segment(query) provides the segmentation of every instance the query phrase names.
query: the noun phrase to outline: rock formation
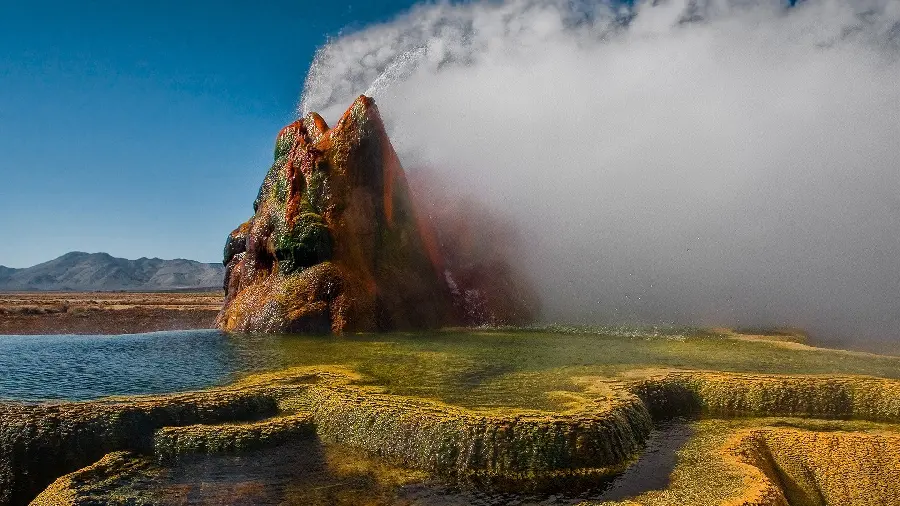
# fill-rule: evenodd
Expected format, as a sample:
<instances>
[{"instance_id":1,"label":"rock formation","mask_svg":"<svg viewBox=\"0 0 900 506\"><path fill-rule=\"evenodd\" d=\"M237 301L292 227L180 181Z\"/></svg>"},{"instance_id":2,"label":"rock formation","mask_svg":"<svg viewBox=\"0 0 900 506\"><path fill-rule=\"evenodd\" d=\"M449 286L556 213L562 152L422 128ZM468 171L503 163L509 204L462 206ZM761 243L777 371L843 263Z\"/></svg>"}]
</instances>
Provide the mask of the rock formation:
<instances>
[{"instance_id":1,"label":"rock formation","mask_svg":"<svg viewBox=\"0 0 900 506\"><path fill-rule=\"evenodd\" d=\"M531 306L501 300L510 290L489 290L485 283L498 283L489 276L483 278L481 290L477 281L468 282L462 292L444 260L443 246L454 247L454 241L439 241L445 234L436 233L426 214L417 215L409 185L372 98L360 96L332 129L314 112L282 129L276 140L275 161L264 180L254 204L254 216L231 233L224 250L226 300L216 323L224 330L274 332L317 332L374 331L433 328L453 324L519 323L532 317ZM499 286L520 286L511 282L512 271L498 271ZM460 302L465 297L478 299L475 305ZM470 261L466 263L467 273L477 272ZM502 308L495 316L491 307Z\"/></svg>"},{"instance_id":2,"label":"rock formation","mask_svg":"<svg viewBox=\"0 0 900 506\"><path fill-rule=\"evenodd\" d=\"M415 218L404 173L372 99L362 95L331 130L319 115L312 113L284 128L277 137L274 163L265 178L254 204L255 216L232 232L225 246L226 301L217 321L220 327L227 330L275 332L339 332L438 327L452 321L452 309L447 291L425 251Z\"/></svg>"}]
</instances>

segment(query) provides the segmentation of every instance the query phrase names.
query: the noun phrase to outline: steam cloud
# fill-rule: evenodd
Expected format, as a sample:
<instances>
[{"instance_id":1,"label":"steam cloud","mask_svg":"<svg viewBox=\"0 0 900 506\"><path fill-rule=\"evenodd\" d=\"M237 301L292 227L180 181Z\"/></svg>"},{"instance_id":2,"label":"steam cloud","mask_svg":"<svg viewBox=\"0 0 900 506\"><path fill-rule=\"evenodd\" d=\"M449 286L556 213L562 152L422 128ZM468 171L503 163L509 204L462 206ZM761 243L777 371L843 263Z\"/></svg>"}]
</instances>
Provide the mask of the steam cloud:
<instances>
[{"instance_id":1,"label":"steam cloud","mask_svg":"<svg viewBox=\"0 0 900 506\"><path fill-rule=\"evenodd\" d=\"M337 38L321 48L307 78L299 112L320 111L330 123L362 92L375 96L406 170L438 170L450 195L473 196L516 223L523 238L519 261L537 282L548 320L600 323L630 322L752 326L783 325L803 327L825 340L878 340L897 343L900 327L900 0L809 0L791 8L777 0L681 0L636 2L633 6L597 1L559 0L508 0L500 2L422 4L392 21Z\"/></svg>"}]
</instances>

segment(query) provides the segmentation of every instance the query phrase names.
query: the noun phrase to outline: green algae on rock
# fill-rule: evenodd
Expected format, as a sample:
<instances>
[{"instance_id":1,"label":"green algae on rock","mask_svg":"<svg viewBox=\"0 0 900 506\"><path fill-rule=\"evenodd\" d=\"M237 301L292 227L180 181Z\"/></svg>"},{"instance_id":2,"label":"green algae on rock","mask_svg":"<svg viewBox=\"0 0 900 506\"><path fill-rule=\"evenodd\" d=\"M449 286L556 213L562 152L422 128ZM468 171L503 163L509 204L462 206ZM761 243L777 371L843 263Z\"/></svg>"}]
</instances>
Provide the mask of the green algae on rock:
<instances>
[{"instance_id":1,"label":"green algae on rock","mask_svg":"<svg viewBox=\"0 0 900 506\"><path fill-rule=\"evenodd\" d=\"M274 448L251 450L232 455L212 454L187 455L169 465L157 465L150 457L124 452L116 452L108 455L98 463L60 478L44 491L32 504L40 506L94 506L101 504L112 506L180 506L185 504L217 506L229 505L334 506L391 506L397 504L397 493L408 488L413 496L444 491L439 484L432 485L425 473L403 469L346 447L322 444L314 440L296 440Z\"/></svg>"},{"instance_id":2,"label":"green algae on rock","mask_svg":"<svg viewBox=\"0 0 900 506\"><path fill-rule=\"evenodd\" d=\"M228 387L188 394L67 404L30 406L10 405L1 413L4 431L0 432L0 505L22 504L40 492L55 479L99 460L106 452L135 451L167 461L190 453L237 452L278 444L291 439L310 437L355 447L409 467L456 479L472 479L500 484L573 476L605 477L620 471L638 451L650 428L650 418L639 399L627 393L609 402L587 401L580 409L558 414L525 411L479 412L435 402L383 394L375 387L353 385L360 377L342 368L305 368L253 376Z\"/></svg>"},{"instance_id":3,"label":"green algae on rock","mask_svg":"<svg viewBox=\"0 0 900 506\"><path fill-rule=\"evenodd\" d=\"M527 489L543 482L564 479L567 474L607 477L621 471L639 451L651 428L650 416L637 397L624 394L612 400L587 400L567 412L551 413L520 411L473 411L431 401L394 396L352 386L337 387L313 385L302 395L289 399L290 407L310 412L321 440L365 449L411 468L426 470L441 476L496 485L512 484L515 489Z\"/></svg>"},{"instance_id":4,"label":"green algae on rock","mask_svg":"<svg viewBox=\"0 0 900 506\"><path fill-rule=\"evenodd\" d=\"M109 453L95 463L59 478L36 497L30 504L34 506L81 506L101 504L129 504L133 506L157 504L153 495L141 497L150 488L153 480L164 473L163 469L155 465L150 459L131 452L118 451Z\"/></svg>"},{"instance_id":5,"label":"green algae on rock","mask_svg":"<svg viewBox=\"0 0 900 506\"><path fill-rule=\"evenodd\" d=\"M303 413L270 418L259 422L232 423L212 425L208 424L201 424L185 426L165 427L155 432L153 447L155 455L161 460L170 461L184 454L238 452L274 446L291 441L310 437L315 434L315 427L310 416Z\"/></svg>"},{"instance_id":6,"label":"green algae on rock","mask_svg":"<svg viewBox=\"0 0 900 506\"><path fill-rule=\"evenodd\" d=\"M678 462L665 489L644 492L622 501L590 499L579 504L603 506L767 506L856 504L863 506L891 504L898 492L900 469L900 433L896 425L784 418L751 418L728 420L706 420L693 423L695 435L678 453ZM58 479L32 503L37 505L70 506L93 504L181 504L189 484L167 478L168 468L161 467L147 457L127 452L114 452L92 465ZM206 504L219 504L242 497L245 503L255 498L266 504L395 504L396 492L403 487L427 482L429 475L383 465L358 454L336 460L330 456L318 462L333 469L343 467L355 472L370 470L369 485L340 496L323 496L317 492L332 486L287 487L280 496L266 498L260 493L271 487L271 481L242 478L237 482L217 481L215 490L205 492ZM315 441L303 444L282 447L290 452L315 453ZM516 496L499 495L484 504L508 504ZM246 454L249 459L272 459L268 454L253 451ZM346 452L343 446L325 446L324 453ZM458 498L451 498L447 504L461 504ZM349 483L343 480L336 484L345 489ZM176 469L185 469L185 464L177 463ZM195 478L207 481L208 477L201 475Z\"/></svg>"},{"instance_id":7,"label":"green algae on rock","mask_svg":"<svg viewBox=\"0 0 900 506\"><path fill-rule=\"evenodd\" d=\"M798 376L679 371L655 375L630 387L633 392L643 399L654 413L667 415L701 413L708 415L731 417L742 416L802 416L816 418L900 422L900 381L859 376L815 375Z\"/></svg>"}]
</instances>

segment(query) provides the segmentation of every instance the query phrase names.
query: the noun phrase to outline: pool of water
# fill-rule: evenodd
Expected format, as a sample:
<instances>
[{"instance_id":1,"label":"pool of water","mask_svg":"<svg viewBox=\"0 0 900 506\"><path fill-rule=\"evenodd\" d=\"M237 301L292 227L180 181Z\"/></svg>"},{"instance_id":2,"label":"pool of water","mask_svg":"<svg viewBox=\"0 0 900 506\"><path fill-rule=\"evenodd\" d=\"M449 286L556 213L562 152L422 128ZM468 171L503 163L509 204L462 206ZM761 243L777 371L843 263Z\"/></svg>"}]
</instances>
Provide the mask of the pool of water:
<instances>
[{"instance_id":1,"label":"pool of water","mask_svg":"<svg viewBox=\"0 0 900 506\"><path fill-rule=\"evenodd\" d=\"M422 473L403 469L354 449L337 445L325 445L311 439L293 441L275 448L256 450L238 454L198 455L181 457L172 467L152 471L103 491L121 499L123 503L177 505L285 506L290 505L321 506L344 505L492 506L508 505L529 506L567 506L593 501L622 500L650 490L663 489L669 485L669 477L676 464L676 452L694 431L684 419L659 425L648 438L647 448L625 472L609 481L603 480L574 489L569 486L539 494L521 494L462 484L448 484ZM93 486L108 487L109 482L98 482Z\"/></svg>"},{"instance_id":2,"label":"pool of water","mask_svg":"<svg viewBox=\"0 0 900 506\"><path fill-rule=\"evenodd\" d=\"M236 353L228 336L216 331L179 331L113 336L52 335L48 336L0 336L0 400L81 400L113 395L156 393L195 389L227 381L235 372L245 367L240 353Z\"/></svg>"},{"instance_id":3,"label":"pool of water","mask_svg":"<svg viewBox=\"0 0 900 506\"><path fill-rule=\"evenodd\" d=\"M0 336L0 400L83 400L107 396L183 391L227 383L245 374L300 365L342 365L354 369L392 393L425 397L474 408L506 406L556 410L560 397L547 392L581 391L576 379L581 376L613 376L635 368L666 367L745 372L842 374L865 374L893 378L900 377L900 358L836 352L788 349L768 343L740 341L699 331L679 329L599 329L571 331L450 331L396 334L333 336L260 335L228 334L214 330L165 332L112 336Z\"/></svg>"},{"instance_id":4,"label":"pool of water","mask_svg":"<svg viewBox=\"0 0 900 506\"><path fill-rule=\"evenodd\" d=\"M566 493L527 495L450 485L373 459L351 449L331 445L325 446L309 441L298 441L273 449L260 450L241 455L201 455L184 459L146 484L145 490L157 498L154 502L169 506L182 505L279 506L298 505L311 506L366 505L379 506L402 505L433 506L571 506L592 499L599 499L604 487L580 491L576 494Z\"/></svg>"}]
</instances>

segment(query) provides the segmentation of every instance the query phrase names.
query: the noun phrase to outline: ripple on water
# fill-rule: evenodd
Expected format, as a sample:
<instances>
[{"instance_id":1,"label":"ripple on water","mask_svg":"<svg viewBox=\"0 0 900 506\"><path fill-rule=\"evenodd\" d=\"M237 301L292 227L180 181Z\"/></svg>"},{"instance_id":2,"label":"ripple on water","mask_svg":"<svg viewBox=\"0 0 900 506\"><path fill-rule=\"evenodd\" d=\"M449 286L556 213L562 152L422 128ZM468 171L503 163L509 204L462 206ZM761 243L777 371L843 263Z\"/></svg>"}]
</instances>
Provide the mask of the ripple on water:
<instances>
[{"instance_id":1,"label":"ripple on water","mask_svg":"<svg viewBox=\"0 0 900 506\"><path fill-rule=\"evenodd\" d=\"M212 330L181 331L109 336L55 335L31 336L0 336L0 399L33 401L44 400L84 400L113 395L128 395L180 391L201 388L225 382L245 366L234 350L226 334Z\"/></svg>"}]
</instances>

